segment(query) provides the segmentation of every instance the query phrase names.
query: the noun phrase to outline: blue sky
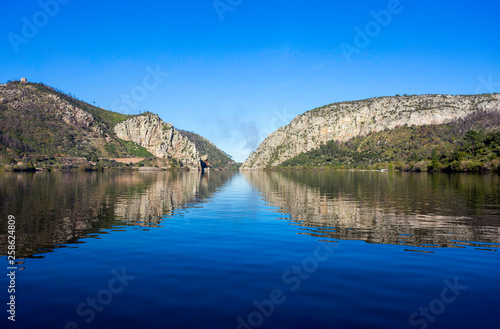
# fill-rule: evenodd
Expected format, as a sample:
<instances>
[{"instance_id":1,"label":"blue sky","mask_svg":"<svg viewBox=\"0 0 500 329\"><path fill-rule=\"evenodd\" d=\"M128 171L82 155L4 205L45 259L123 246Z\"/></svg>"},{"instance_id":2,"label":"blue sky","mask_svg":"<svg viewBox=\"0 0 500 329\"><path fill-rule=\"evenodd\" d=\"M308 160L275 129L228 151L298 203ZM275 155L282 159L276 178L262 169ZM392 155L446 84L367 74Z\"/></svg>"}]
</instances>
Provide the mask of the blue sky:
<instances>
[{"instance_id":1,"label":"blue sky","mask_svg":"<svg viewBox=\"0 0 500 329\"><path fill-rule=\"evenodd\" d=\"M0 17L0 83L23 77L58 88L104 108L129 114L150 111L179 128L196 132L206 137L239 161L243 161L268 134L305 111L334 102L397 94L468 94L500 91L500 4L496 1L428 1L424 0L346 1L294 1L237 0L143 1L44 0L34 1L5 2Z\"/></svg>"}]
</instances>

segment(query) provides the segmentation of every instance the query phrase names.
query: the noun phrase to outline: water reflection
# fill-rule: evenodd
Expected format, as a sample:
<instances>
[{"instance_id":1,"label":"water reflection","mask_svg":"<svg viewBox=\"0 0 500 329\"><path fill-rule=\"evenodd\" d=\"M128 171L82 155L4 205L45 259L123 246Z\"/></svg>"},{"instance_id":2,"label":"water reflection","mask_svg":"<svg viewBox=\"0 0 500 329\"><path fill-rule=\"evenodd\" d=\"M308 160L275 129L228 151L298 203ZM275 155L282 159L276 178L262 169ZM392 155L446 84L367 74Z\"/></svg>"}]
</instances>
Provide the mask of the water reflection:
<instances>
[{"instance_id":1,"label":"water reflection","mask_svg":"<svg viewBox=\"0 0 500 329\"><path fill-rule=\"evenodd\" d=\"M0 256L7 255L7 216L13 214L16 218L16 258L37 257L32 255L51 251L56 248L64 247L68 244L82 243L80 238L106 234L105 229L115 229L121 225L157 226L163 217L167 217L180 208L193 207L211 197L213 193L228 182L233 174L232 172L196 173L145 172L140 173L0 173L0 204L1 208L0 249Z\"/></svg>"},{"instance_id":2,"label":"water reflection","mask_svg":"<svg viewBox=\"0 0 500 329\"><path fill-rule=\"evenodd\" d=\"M424 247L452 247L475 246L479 248L493 250L500 247L500 179L498 175L436 174L357 172L242 172L248 181L256 188L262 192L271 205L278 207L284 212L290 213L293 221L301 226L301 233L308 234L325 239L332 238L336 239L361 240L371 243L400 244Z\"/></svg>"},{"instance_id":3,"label":"water reflection","mask_svg":"<svg viewBox=\"0 0 500 329\"><path fill-rule=\"evenodd\" d=\"M175 209L194 207L196 203L204 202L211 197L214 192L229 180L233 173L224 172L206 173L190 173L150 174L147 178L147 189L135 190L133 194L118 199L115 208L115 215L131 224L145 226L155 226L159 224L162 218L171 216Z\"/></svg>"}]
</instances>

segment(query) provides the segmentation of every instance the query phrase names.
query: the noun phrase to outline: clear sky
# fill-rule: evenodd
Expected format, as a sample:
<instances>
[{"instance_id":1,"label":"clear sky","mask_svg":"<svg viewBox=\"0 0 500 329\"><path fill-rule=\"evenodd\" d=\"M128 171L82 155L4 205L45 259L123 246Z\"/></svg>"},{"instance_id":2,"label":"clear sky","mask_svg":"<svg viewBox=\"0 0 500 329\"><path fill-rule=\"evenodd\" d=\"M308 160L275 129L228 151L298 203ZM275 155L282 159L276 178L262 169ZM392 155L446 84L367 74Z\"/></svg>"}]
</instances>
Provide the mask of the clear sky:
<instances>
[{"instance_id":1,"label":"clear sky","mask_svg":"<svg viewBox=\"0 0 500 329\"><path fill-rule=\"evenodd\" d=\"M371 1L193 0L163 1L26 0L4 2L0 14L0 82L25 78L58 88L92 104L127 114L151 111L178 128L193 131L207 138L239 161L243 161L267 135L305 111L334 102L397 94L468 94L500 91L500 3L496 1L375 0Z\"/></svg>"}]
</instances>

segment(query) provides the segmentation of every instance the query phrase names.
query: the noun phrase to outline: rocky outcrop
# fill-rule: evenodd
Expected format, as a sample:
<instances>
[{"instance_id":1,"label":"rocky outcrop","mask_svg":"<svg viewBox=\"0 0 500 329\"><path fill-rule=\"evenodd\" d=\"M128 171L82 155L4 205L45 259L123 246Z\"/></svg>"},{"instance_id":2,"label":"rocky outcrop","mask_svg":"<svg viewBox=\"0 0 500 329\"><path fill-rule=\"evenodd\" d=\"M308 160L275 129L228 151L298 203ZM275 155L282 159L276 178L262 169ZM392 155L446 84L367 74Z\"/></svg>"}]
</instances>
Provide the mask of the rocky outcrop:
<instances>
[{"instance_id":1,"label":"rocky outcrop","mask_svg":"<svg viewBox=\"0 0 500 329\"><path fill-rule=\"evenodd\" d=\"M118 124L114 128L115 134L121 139L134 142L145 148L154 155L161 159L175 159L179 162L181 166L193 170L198 170L199 166L199 154L194 144L180 134L171 124L163 122L158 115L149 113L130 118Z\"/></svg>"},{"instance_id":2,"label":"rocky outcrop","mask_svg":"<svg viewBox=\"0 0 500 329\"><path fill-rule=\"evenodd\" d=\"M22 86L22 88L13 88L6 85L0 85L0 104L8 104L9 107L22 113L26 108L33 109L44 112L49 112L66 124L89 132L102 133L101 129L97 126L95 117L91 114L71 104L57 95L47 93L37 92L36 88L31 85ZM28 120L29 118L25 117L20 119Z\"/></svg>"},{"instance_id":3,"label":"rocky outcrop","mask_svg":"<svg viewBox=\"0 0 500 329\"><path fill-rule=\"evenodd\" d=\"M170 124L163 122L158 116L149 112L134 116L109 111L92 105L40 83L23 83L13 81L0 85L0 151L8 150L12 156L21 158L25 154L48 155L63 157L74 157L116 159L151 157L151 153L158 159L148 160L149 164L153 163L161 167L179 168L194 170L200 169L200 154L208 154L211 166L215 168L231 168L237 165L231 158L207 139L195 133L176 129ZM149 153L139 146L144 147Z\"/></svg>"},{"instance_id":4,"label":"rocky outcrop","mask_svg":"<svg viewBox=\"0 0 500 329\"><path fill-rule=\"evenodd\" d=\"M93 113L78 105L83 103L40 84L21 84L13 82L6 84L0 84L0 148L5 147L20 152L31 154L41 154L67 156L81 156L94 155L103 157L120 156L126 156L126 151L116 139L107 139L106 129L107 125L103 122ZM105 147L106 144L111 144L115 152L108 152Z\"/></svg>"},{"instance_id":5,"label":"rocky outcrop","mask_svg":"<svg viewBox=\"0 0 500 329\"><path fill-rule=\"evenodd\" d=\"M500 94L464 95L428 95L381 97L358 101L335 103L309 111L293 119L291 123L278 129L267 137L242 165L241 170L256 170L279 165L284 161L302 153L318 147L323 143L332 140L343 142L355 137L364 136L370 133L398 127L404 125L415 125L444 124L467 116L477 111L500 112Z\"/></svg>"}]
</instances>

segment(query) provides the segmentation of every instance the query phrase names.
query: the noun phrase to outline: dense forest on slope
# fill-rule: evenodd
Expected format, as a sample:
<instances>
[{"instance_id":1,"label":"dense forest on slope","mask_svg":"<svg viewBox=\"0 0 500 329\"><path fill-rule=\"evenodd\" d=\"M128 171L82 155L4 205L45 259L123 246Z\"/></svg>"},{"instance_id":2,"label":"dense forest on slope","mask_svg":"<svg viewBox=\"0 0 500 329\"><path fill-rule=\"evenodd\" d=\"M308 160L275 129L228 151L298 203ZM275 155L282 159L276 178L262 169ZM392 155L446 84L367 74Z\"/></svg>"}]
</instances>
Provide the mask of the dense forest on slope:
<instances>
[{"instance_id":1,"label":"dense forest on slope","mask_svg":"<svg viewBox=\"0 0 500 329\"><path fill-rule=\"evenodd\" d=\"M315 168L319 167L343 169L396 169L408 171L500 171L500 113L477 112L465 118L457 120L448 124L415 126L403 126L393 129L370 134L364 137L357 137L342 143L333 140L322 144L317 148L300 154L282 163L280 168Z\"/></svg>"}]
</instances>

